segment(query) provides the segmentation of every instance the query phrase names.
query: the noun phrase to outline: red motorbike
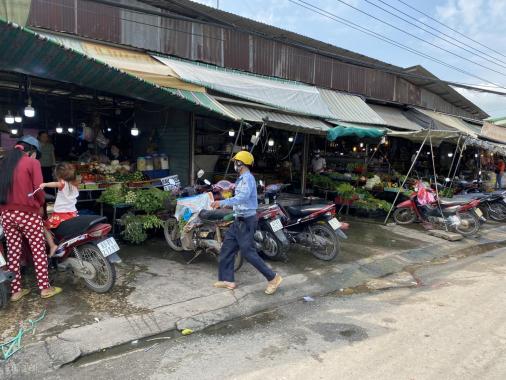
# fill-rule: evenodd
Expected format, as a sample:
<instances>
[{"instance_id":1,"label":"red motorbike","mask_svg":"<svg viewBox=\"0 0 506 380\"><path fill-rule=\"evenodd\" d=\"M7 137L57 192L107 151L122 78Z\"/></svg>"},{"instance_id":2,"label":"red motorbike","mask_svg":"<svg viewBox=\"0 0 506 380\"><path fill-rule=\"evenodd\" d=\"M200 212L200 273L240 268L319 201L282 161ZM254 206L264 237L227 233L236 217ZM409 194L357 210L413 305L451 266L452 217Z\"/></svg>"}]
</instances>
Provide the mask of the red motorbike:
<instances>
[{"instance_id":1,"label":"red motorbike","mask_svg":"<svg viewBox=\"0 0 506 380\"><path fill-rule=\"evenodd\" d=\"M54 257L58 270L72 272L74 276L82 278L88 288L98 293L108 292L114 285L116 280L116 272L114 264L122 262L117 253L120 249L114 237L107 237L112 228L105 217L84 215L62 222L53 232L58 248Z\"/></svg>"},{"instance_id":2,"label":"red motorbike","mask_svg":"<svg viewBox=\"0 0 506 380\"><path fill-rule=\"evenodd\" d=\"M448 228L457 232L465 236L475 235L479 230L482 222L486 221L481 210L477 207L480 205L480 200L471 200L443 201L437 202L431 189L427 188L419 181L415 187L416 191L411 195L409 199L398 204L393 214L394 221L399 224L407 225L418 221L431 224L438 228Z\"/></svg>"}]
</instances>

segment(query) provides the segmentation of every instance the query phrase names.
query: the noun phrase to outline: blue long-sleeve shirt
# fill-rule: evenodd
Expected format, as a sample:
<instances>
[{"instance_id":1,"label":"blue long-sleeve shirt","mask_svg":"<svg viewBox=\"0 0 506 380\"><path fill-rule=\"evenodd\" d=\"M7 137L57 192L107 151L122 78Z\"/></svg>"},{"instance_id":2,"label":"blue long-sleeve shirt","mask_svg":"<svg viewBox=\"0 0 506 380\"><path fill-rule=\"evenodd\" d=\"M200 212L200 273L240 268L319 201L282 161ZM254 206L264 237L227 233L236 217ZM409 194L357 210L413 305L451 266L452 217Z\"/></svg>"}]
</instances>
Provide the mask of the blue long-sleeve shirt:
<instances>
[{"instance_id":1,"label":"blue long-sleeve shirt","mask_svg":"<svg viewBox=\"0 0 506 380\"><path fill-rule=\"evenodd\" d=\"M242 217L249 217L256 215L256 211L258 207L257 190L255 178L250 171L247 171L241 175L236 182L235 191L235 196L231 198L220 201L220 206L233 206L235 216Z\"/></svg>"}]
</instances>

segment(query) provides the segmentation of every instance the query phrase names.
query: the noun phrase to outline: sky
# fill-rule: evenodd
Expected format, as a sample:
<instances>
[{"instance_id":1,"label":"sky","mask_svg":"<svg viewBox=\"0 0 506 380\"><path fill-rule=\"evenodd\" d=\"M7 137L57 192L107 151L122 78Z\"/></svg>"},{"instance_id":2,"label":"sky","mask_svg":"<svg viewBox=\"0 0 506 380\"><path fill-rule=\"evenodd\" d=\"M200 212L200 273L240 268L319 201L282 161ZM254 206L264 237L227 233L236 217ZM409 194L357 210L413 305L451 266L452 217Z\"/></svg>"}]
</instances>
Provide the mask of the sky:
<instances>
[{"instance_id":1,"label":"sky","mask_svg":"<svg viewBox=\"0 0 506 380\"><path fill-rule=\"evenodd\" d=\"M353 29L343 23L313 12L295 4L288 0L193 0L216 8L218 1L220 9L304 35L402 67L422 65L441 79L479 86L501 86L506 88L506 0L294 0L316 6L329 13L367 28L374 32L427 55L423 57L404 49L397 47ZM494 117L506 116L506 96L501 96L457 89L461 93ZM380 7L434 33L428 33L378 8ZM425 13L445 25L440 24L408 7L403 2ZM394 26L390 26L344 4L348 4ZM434 62L426 56L431 56L441 63ZM408 16L401 14L392 7L405 12ZM463 35L458 34L444 26L452 28ZM457 70L447 67L442 64L454 66ZM418 23L423 21L427 26ZM446 36L437 32L443 31ZM506 89L498 89L506 93Z\"/></svg>"}]
</instances>

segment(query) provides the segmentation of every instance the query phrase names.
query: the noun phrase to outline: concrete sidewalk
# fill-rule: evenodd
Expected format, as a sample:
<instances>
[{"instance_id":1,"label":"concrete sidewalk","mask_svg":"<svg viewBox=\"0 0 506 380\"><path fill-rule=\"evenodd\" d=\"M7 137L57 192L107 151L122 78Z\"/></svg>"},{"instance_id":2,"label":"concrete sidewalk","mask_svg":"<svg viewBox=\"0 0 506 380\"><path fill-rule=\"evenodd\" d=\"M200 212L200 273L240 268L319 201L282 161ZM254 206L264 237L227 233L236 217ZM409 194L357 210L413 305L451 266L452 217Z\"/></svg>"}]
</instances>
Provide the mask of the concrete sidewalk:
<instances>
[{"instance_id":1,"label":"concrete sidewalk","mask_svg":"<svg viewBox=\"0 0 506 380\"><path fill-rule=\"evenodd\" d=\"M0 318L0 341L16 333L18 321L33 318L46 308L47 316L37 327L36 333L23 340L24 349L7 362L0 362L2 379L33 371L42 374L74 360L78 357L154 335L189 328L195 331L220 322L248 315L301 298L306 295L315 295L362 285L371 279L402 271L411 266L445 258L477 254L496 248L506 241L506 227L499 224L487 224L478 238L451 242L427 235L420 227L410 228L398 226L388 226L352 221L348 240L342 244L342 254L333 262L324 262L312 257L309 252L295 251L290 253L288 263L271 262L272 267L286 279L275 296L266 296L263 292L266 283L247 263L237 274L238 289L232 292L213 288L212 284L216 280L217 264L211 257L203 256L189 266L185 263L191 256L170 251L164 240L154 239L139 247L122 247L121 256L125 262L118 268L118 284L111 293L103 295L91 293L78 281L74 281L68 276L56 273L53 283L64 288L64 294L53 299L43 301L34 293L3 311ZM30 274L29 281L34 281Z\"/></svg>"}]
</instances>

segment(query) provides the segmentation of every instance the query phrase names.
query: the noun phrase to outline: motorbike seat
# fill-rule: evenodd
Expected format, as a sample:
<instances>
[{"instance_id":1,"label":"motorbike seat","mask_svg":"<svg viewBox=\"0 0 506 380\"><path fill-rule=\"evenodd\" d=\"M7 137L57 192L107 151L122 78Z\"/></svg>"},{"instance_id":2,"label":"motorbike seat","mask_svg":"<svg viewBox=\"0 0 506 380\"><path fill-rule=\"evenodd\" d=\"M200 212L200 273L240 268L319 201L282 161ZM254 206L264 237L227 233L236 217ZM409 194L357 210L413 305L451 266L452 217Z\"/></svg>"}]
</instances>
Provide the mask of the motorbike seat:
<instances>
[{"instance_id":1,"label":"motorbike seat","mask_svg":"<svg viewBox=\"0 0 506 380\"><path fill-rule=\"evenodd\" d=\"M215 210L201 210L199 213L199 217L203 222L210 223L215 223L222 222L226 219L225 218L233 214L233 211L225 209L219 209Z\"/></svg>"},{"instance_id":2,"label":"motorbike seat","mask_svg":"<svg viewBox=\"0 0 506 380\"><path fill-rule=\"evenodd\" d=\"M445 199L441 199L440 202L441 206L448 207L464 204L469 202L471 200L455 200L451 199L447 200ZM435 204L437 205L437 201Z\"/></svg>"},{"instance_id":3,"label":"motorbike seat","mask_svg":"<svg viewBox=\"0 0 506 380\"><path fill-rule=\"evenodd\" d=\"M53 230L54 234L62 239L65 239L77 236L86 232L87 230L96 225L107 221L107 218L105 217L94 215L81 215L63 222L55 229Z\"/></svg>"},{"instance_id":4,"label":"motorbike seat","mask_svg":"<svg viewBox=\"0 0 506 380\"><path fill-rule=\"evenodd\" d=\"M286 210L289 214L291 217L296 218L307 216L317 211L327 207L330 205L328 204L310 204L312 205L292 206L286 206Z\"/></svg>"}]
</instances>

